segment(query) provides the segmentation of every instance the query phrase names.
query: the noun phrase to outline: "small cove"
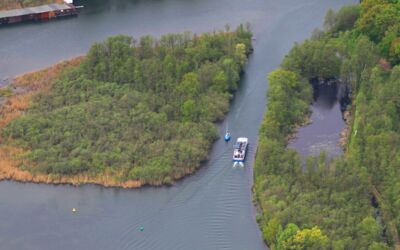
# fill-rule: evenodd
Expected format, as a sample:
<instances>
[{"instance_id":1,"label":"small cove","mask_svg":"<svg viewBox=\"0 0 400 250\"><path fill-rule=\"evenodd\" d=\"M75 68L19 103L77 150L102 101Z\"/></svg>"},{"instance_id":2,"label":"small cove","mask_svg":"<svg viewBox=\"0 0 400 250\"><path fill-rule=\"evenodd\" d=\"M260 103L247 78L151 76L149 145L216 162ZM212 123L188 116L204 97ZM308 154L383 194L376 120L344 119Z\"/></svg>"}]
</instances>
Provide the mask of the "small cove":
<instances>
[{"instance_id":1,"label":"small cove","mask_svg":"<svg viewBox=\"0 0 400 250\"><path fill-rule=\"evenodd\" d=\"M349 89L345 84L335 81L331 81L323 83L315 81L311 83L313 87L313 101L310 108L311 112L310 123L299 128L295 138L289 143L288 147L295 149L299 152L301 156L317 156L324 151L330 159L343 153L343 149L339 142L341 132L346 126L345 122L343 118L343 113L350 102L349 95Z\"/></svg>"}]
</instances>

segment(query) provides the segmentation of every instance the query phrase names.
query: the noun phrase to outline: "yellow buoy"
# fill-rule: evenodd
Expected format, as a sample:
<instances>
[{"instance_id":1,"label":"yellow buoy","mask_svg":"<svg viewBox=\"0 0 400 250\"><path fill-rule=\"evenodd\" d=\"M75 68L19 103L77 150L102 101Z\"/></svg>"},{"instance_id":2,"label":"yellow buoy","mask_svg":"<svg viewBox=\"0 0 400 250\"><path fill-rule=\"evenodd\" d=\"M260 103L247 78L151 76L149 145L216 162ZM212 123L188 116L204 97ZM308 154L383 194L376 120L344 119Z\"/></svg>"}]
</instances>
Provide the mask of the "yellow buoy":
<instances>
[{"instance_id":1,"label":"yellow buoy","mask_svg":"<svg viewBox=\"0 0 400 250\"><path fill-rule=\"evenodd\" d=\"M72 208L72 212L75 213L77 211L76 208Z\"/></svg>"}]
</instances>

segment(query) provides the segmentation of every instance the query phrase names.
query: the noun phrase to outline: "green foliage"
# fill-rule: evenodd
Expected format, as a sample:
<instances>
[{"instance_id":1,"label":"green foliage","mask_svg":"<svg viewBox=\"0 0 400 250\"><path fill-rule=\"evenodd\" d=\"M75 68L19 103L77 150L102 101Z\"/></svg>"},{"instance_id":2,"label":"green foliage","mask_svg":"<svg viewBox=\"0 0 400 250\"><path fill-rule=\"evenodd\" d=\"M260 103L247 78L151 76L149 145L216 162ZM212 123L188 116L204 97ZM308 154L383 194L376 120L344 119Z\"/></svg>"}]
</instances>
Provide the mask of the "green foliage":
<instances>
[{"instance_id":1,"label":"green foliage","mask_svg":"<svg viewBox=\"0 0 400 250\"><path fill-rule=\"evenodd\" d=\"M339 74L341 66L341 60L339 52L341 48L339 44L334 40L327 40L321 39L319 40L306 40L304 43L295 45L283 61L282 66L285 69L293 71L308 79L316 78L320 77L325 78L333 78Z\"/></svg>"},{"instance_id":2,"label":"green foliage","mask_svg":"<svg viewBox=\"0 0 400 250\"><path fill-rule=\"evenodd\" d=\"M325 31L314 31L313 39L295 45L283 61L282 68L273 72L269 77L268 106L260 131L260 136L255 166L255 193L263 213L259 220L262 228L264 238L271 249L389 249L388 244L394 244L400 229L400 186L398 182L400 175L400 99L400 66L395 66L398 62L399 30L399 15L393 16L399 9L399 1L371 0L363 0L361 6L344 7L337 13L329 11L325 19ZM309 80L339 79L352 87L352 130L345 155L328 161L323 154L319 157L308 157L303 164L297 152L286 147L290 134L294 132L295 127L301 124L307 116L308 103L307 84L295 84L307 81L302 78ZM371 190L376 189L374 196L379 195L379 210L381 217L376 217L376 210L371 203ZM377 64L382 56L386 57L394 67Z\"/></svg>"},{"instance_id":3,"label":"green foliage","mask_svg":"<svg viewBox=\"0 0 400 250\"><path fill-rule=\"evenodd\" d=\"M369 37L373 41L377 43L381 41L384 36L386 31L392 26L398 24L400 21L400 4L386 0L365 0L361 2L361 15L358 21L358 28L361 32Z\"/></svg>"},{"instance_id":4,"label":"green foliage","mask_svg":"<svg viewBox=\"0 0 400 250\"><path fill-rule=\"evenodd\" d=\"M281 249L292 249L301 250L310 249L321 250L328 249L328 237L324 235L318 227L314 227L310 229L308 229L298 230L294 236L286 242L286 247Z\"/></svg>"},{"instance_id":5,"label":"green foliage","mask_svg":"<svg viewBox=\"0 0 400 250\"><path fill-rule=\"evenodd\" d=\"M263 235L264 239L268 242L275 242L277 241L276 237L278 236L280 239L282 232L282 227L279 221L275 218L274 218L269 221L268 222L263 229Z\"/></svg>"},{"instance_id":6,"label":"green foliage","mask_svg":"<svg viewBox=\"0 0 400 250\"><path fill-rule=\"evenodd\" d=\"M129 79L131 75L128 68L134 68L135 63L138 59L133 56L133 51L130 47L132 43L132 38L128 36L120 35L111 37L102 43L95 43L88 52L87 59L84 64L83 67L89 78L93 78L100 81L125 83L133 79ZM141 47L141 51L146 49Z\"/></svg>"},{"instance_id":7,"label":"green foliage","mask_svg":"<svg viewBox=\"0 0 400 250\"><path fill-rule=\"evenodd\" d=\"M293 245L293 242L294 238L299 230L298 226L294 224L288 224L284 230L279 234L277 241L277 250L281 250L290 249L291 245Z\"/></svg>"},{"instance_id":8,"label":"green foliage","mask_svg":"<svg viewBox=\"0 0 400 250\"><path fill-rule=\"evenodd\" d=\"M327 13L325 17L324 28L327 32L332 33L336 33L345 31L350 30L353 28L360 14L360 7L357 5L351 5L349 6L345 6L340 9L337 13L330 9Z\"/></svg>"},{"instance_id":9,"label":"green foliage","mask_svg":"<svg viewBox=\"0 0 400 250\"><path fill-rule=\"evenodd\" d=\"M268 118L280 124L279 128L280 132L284 135L291 133L293 129L293 125L301 123L303 120L304 114L308 112L308 107L311 101L311 86L305 81L299 78L295 73L281 69L279 69L270 73L268 77L269 83L269 91L267 95L269 102L269 109Z\"/></svg>"},{"instance_id":10,"label":"green foliage","mask_svg":"<svg viewBox=\"0 0 400 250\"><path fill-rule=\"evenodd\" d=\"M357 232L360 243L359 244L360 246L364 246L363 248L365 249L374 242L380 240L381 229L379 225L373 217L369 216L362 220L362 222L357 225Z\"/></svg>"},{"instance_id":11,"label":"green foliage","mask_svg":"<svg viewBox=\"0 0 400 250\"><path fill-rule=\"evenodd\" d=\"M354 118L353 131L357 131L357 133L352 133L349 155L359 165L364 167L368 171L372 182L382 194L386 203L382 205L390 209L385 209L387 223L394 223L400 230L400 208L399 204L400 187L398 184L400 160L399 154L400 150L400 122L399 118L400 114L400 101L398 95L400 88L400 66L395 66L389 74L376 66L364 79L363 84L357 94L355 103L356 107Z\"/></svg>"},{"instance_id":12,"label":"green foliage","mask_svg":"<svg viewBox=\"0 0 400 250\"><path fill-rule=\"evenodd\" d=\"M276 250L289 250L287 249L295 250L299 250L312 249L319 250L328 249L328 239L321 231L318 227L314 227L310 229L306 229L300 230L297 225L291 223L286 226L285 230L281 231L278 236L276 247Z\"/></svg>"},{"instance_id":13,"label":"green foliage","mask_svg":"<svg viewBox=\"0 0 400 250\"><path fill-rule=\"evenodd\" d=\"M399 64L400 62L400 52L398 49L398 47L400 43L400 24L398 24L390 27L385 33L385 35L382 40L378 45L380 50L382 54L386 57L394 64Z\"/></svg>"},{"instance_id":14,"label":"green foliage","mask_svg":"<svg viewBox=\"0 0 400 250\"><path fill-rule=\"evenodd\" d=\"M379 58L378 51L373 43L365 36L360 36L355 42L355 48L350 54L349 58L344 59L341 70L341 78L345 80L349 83L354 90L358 90L361 80L362 82L362 74L368 72L377 62Z\"/></svg>"},{"instance_id":15,"label":"green foliage","mask_svg":"<svg viewBox=\"0 0 400 250\"><path fill-rule=\"evenodd\" d=\"M33 163L30 169L35 172L50 174L71 175L79 174L100 175L105 172L113 174L123 180L133 179L156 184L169 183L199 167L200 163L206 159L210 145L217 137L217 132L213 122L222 118L228 107L230 96L236 88L240 72L244 67L250 49L244 44L250 44L252 33L240 26L236 32L217 32L195 36L188 34L168 34L157 40L149 36L142 37L139 41L127 36L119 35L93 45L83 63L79 66L69 70L55 83L49 94L38 96L26 114L10 123L2 132L9 142L32 150L27 159Z\"/></svg>"},{"instance_id":16,"label":"green foliage","mask_svg":"<svg viewBox=\"0 0 400 250\"><path fill-rule=\"evenodd\" d=\"M368 248L368 250L388 250L393 249L391 248L388 246L387 245L387 244L380 242L373 242Z\"/></svg>"},{"instance_id":17,"label":"green foliage","mask_svg":"<svg viewBox=\"0 0 400 250\"><path fill-rule=\"evenodd\" d=\"M336 16L334 10L330 9L329 9L326 14L324 20L324 28L327 32L328 31L332 30L335 25L336 20Z\"/></svg>"}]
</instances>

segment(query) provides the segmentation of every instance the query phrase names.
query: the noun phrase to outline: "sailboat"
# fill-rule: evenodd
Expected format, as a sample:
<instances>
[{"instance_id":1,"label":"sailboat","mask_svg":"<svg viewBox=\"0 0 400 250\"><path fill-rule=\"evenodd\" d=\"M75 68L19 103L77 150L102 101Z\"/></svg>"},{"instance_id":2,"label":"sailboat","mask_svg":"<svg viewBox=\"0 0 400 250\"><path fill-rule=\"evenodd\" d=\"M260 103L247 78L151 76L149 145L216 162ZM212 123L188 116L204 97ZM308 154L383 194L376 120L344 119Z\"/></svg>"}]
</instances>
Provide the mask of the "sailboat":
<instances>
[{"instance_id":1,"label":"sailboat","mask_svg":"<svg viewBox=\"0 0 400 250\"><path fill-rule=\"evenodd\" d=\"M226 132L224 136L224 140L227 142L230 141L231 137L231 136L228 130L228 124L226 127Z\"/></svg>"}]
</instances>

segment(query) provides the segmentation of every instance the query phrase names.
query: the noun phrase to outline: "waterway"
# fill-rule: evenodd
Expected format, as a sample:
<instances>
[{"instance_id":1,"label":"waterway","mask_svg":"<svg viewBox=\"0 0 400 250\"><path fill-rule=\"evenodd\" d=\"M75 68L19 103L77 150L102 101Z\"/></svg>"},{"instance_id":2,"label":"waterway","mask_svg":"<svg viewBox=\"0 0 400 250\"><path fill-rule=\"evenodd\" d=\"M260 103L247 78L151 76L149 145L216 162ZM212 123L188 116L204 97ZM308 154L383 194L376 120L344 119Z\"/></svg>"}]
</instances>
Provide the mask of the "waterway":
<instances>
[{"instance_id":1,"label":"waterway","mask_svg":"<svg viewBox=\"0 0 400 250\"><path fill-rule=\"evenodd\" d=\"M354 0L152 0L87 0L76 3L86 5L79 17L43 23L21 24L0 29L0 81L26 72L39 69L86 52L92 42L103 40L106 36L124 33L138 37L145 34L159 35L169 32L193 31L200 32L223 28L226 23L233 27L240 23L248 22L252 25L255 36L254 53L250 58L245 74L225 121L220 126L222 135L227 121L234 138L241 136L249 136L250 146L248 158L244 168L231 168L232 144L220 140L215 143L210 153L210 160L195 174L170 187L155 188L151 187L134 190L107 188L91 185L76 187L65 185L25 184L8 181L0 182L0 245L2 249L156 249L164 250L191 249L247 249L251 250L266 249L256 222L256 214L251 195L253 158L255 153L258 129L265 109L266 74L277 67L294 42L304 40L316 26L321 26L325 12L330 8L336 9L343 5L357 2ZM70 212L73 207L78 208L76 213ZM138 230L142 225L144 230Z\"/></svg>"}]
</instances>

